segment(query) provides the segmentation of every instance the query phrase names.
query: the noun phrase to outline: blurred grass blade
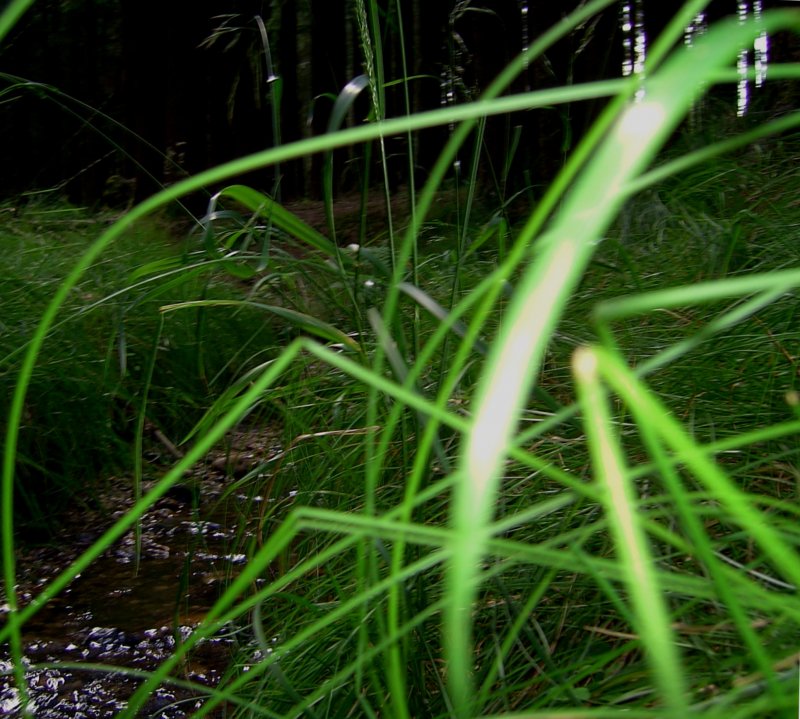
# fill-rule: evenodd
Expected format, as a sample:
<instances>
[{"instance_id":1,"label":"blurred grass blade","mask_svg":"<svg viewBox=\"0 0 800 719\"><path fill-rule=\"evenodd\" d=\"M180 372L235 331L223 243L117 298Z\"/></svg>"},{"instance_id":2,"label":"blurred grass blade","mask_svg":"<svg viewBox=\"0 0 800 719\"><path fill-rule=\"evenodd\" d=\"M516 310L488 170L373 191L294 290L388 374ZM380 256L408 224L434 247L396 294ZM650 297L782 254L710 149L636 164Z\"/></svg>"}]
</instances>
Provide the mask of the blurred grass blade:
<instances>
[{"instance_id":1,"label":"blurred grass blade","mask_svg":"<svg viewBox=\"0 0 800 719\"><path fill-rule=\"evenodd\" d=\"M160 311L168 312L201 307L249 307L271 313L285 320L302 330L314 336L327 341L339 344L355 352L362 352L361 346L347 334L333 326L311 315L287 308L245 300L197 300L162 306Z\"/></svg>"},{"instance_id":2,"label":"blurred grass blade","mask_svg":"<svg viewBox=\"0 0 800 719\"><path fill-rule=\"evenodd\" d=\"M594 351L604 378L624 400L628 406L634 408L641 420L648 422L680 459L706 487L711 495L726 507L731 516L748 534L783 577L796 587L800 587L800 556L770 524L764 521L764 516L754 505L746 493L739 489L693 440L658 399L645 390L628 369L612 354L600 347Z\"/></svg>"},{"instance_id":3,"label":"blurred grass blade","mask_svg":"<svg viewBox=\"0 0 800 719\"><path fill-rule=\"evenodd\" d=\"M798 22L796 13L777 12L767 15L764 23L741 23L732 19L719 23L692 47L679 49L646 81L644 100L627 104L571 191L548 232L536 244L537 257L518 285L498 340L494 345L476 395L474 420L462 458L459 483L453 500L452 521L454 529L452 561L448 571L450 599L446 621L451 689L459 719L473 714L471 607L480 581L479 568L485 549L501 473L520 412L539 371L547 344L568 300L580 280L598 242L626 199L625 188L647 165L705 88L710 74L730 63L740 48L750 45L759 33Z\"/></svg>"},{"instance_id":4,"label":"blurred grass blade","mask_svg":"<svg viewBox=\"0 0 800 719\"><path fill-rule=\"evenodd\" d=\"M329 256L337 254L333 243L311 227L296 215L271 198L249 187L242 185L234 185L224 188L213 197L216 202L224 198L235 200L288 234Z\"/></svg>"},{"instance_id":5,"label":"blurred grass blade","mask_svg":"<svg viewBox=\"0 0 800 719\"><path fill-rule=\"evenodd\" d=\"M12 0L0 14L0 43L5 37L28 9L32 6L35 0Z\"/></svg>"},{"instance_id":6,"label":"blurred grass blade","mask_svg":"<svg viewBox=\"0 0 800 719\"><path fill-rule=\"evenodd\" d=\"M800 126L800 111L796 111L738 134L731 138L719 141L697 150L685 154L673 160L666 162L651 170L642 174L629 184L627 192L633 195L644 189L676 175L690 168L711 160L716 157L729 153L737 149L745 147L771 135L777 135L788 132ZM775 67L770 65L770 78L774 75ZM797 65L797 76L800 77L800 65Z\"/></svg>"},{"instance_id":7,"label":"blurred grass blade","mask_svg":"<svg viewBox=\"0 0 800 719\"><path fill-rule=\"evenodd\" d=\"M602 495L605 512L608 516L617 556L626 577L627 590L634 608L634 624L651 664L662 699L670 708L675 718L687 716L688 712L686 687L679 654L670 628L671 620L659 586L652 572L653 557L639 519L638 502L608 408L605 392L600 383L597 356L592 348L580 348L574 353L572 365L580 404L582 410L595 480L604 485Z\"/></svg>"},{"instance_id":8,"label":"blurred grass blade","mask_svg":"<svg viewBox=\"0 0 800 719\"><path fill-rule=\"evenodd\" d=\"M785 270L710 281L690 285L617 298L598 303L593 312L593 317L601 326L605 326L607 322L649 312L656 309L677 307L703 304L759 292L768 292L772 296L779 296L800 285L800 269Z\"/></svg>"}]
</instances>

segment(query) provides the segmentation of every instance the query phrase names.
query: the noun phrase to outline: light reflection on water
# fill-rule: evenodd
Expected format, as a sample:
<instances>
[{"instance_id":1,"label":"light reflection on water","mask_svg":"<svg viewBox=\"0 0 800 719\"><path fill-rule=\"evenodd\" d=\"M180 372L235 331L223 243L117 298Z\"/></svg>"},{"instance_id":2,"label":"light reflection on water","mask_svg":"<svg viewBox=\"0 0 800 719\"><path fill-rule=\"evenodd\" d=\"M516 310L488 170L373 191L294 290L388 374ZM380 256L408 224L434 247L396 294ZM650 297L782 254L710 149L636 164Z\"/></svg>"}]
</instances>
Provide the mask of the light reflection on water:
<instances>
[{"instance_id":1,"label":"light reflection on water","mask_svg":"<svg viewBox=\"0 0 800 719\"><path fill-rule=\"evenodd\" d=\"M120 672L80 669L74 664L98 664L151 672L173 653L177 638L185 639L218 598L224 582L234 576L246 562L246 554L230 551L237 537L236 514L221 506L212 516L201 518L190 507L170 504L155 507L142 518L142 553L136 570L134 537L130 535L113 547L27 623L23 631L33 716L49 719L100 719L116 716L142 679ZM236 645L232 632L199 642L186 663L181 678L200 686L216 686L228 665ZM183 719L202 705L202 691L195 691L163 685L150 699L141 716ZM0 652L0 716L21 716L20 695L13 683L11 662L4 646ZM237 496L231 501L240 506L245 498L255 505L264 500ZM19 597L23 604L33 598L30 592Z\"/></svg>"},{"instance_id":2,"label":"light reflection on water","mask_svg":"<svg viewBox=\"0 0 800 719\"><path fill-rule=\"evenodd\" d=\"M138 678L122 672L80 670L75 664L102 664L150 671L174 652L176 640L172 629L167 626L134 633L106 627L95 627L81 631L67 643L56 640L30 641L26 647L30 693L29 709L35 717L47 719L101 719L114 716L125 707L127 698L138 686ZM226 659L231 647L231 639L219 638L200 645L185 672L185 678L198 685L215 684L221 674L217 668L206 666ZM202 701L185 689L162 686L150 699L141 715L180 719L198 708ZM18 716L22 710L20 695L16 688L4 683L0 688L0 715ZM11 671L10 663L7 659L0 662L0 670ZM179 627L179 634L185 638L191 631L191 627ZM62 666L47 666L55 661Z\"/></svg>"}]
</instances>

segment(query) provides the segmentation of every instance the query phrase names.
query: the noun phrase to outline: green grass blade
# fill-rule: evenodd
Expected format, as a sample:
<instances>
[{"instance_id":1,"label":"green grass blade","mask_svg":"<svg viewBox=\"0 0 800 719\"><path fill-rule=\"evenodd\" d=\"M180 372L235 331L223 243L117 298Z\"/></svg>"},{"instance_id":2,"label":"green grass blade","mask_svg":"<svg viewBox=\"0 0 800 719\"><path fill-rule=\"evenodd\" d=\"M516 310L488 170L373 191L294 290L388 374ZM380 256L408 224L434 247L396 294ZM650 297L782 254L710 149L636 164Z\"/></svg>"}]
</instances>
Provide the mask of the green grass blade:
<instances>
[{"instance_id":1,"label":"green grass blade","mask_svg":"<svg viewBox=\"0 0 800 719\"><path fill-rule=\"evenodd\" d=\"M291 323L303 331L329 342L341 344L350 350L359 353L363 351L361 346L347 334L314 316L284 307L245 300L196 300L168 305L164 305L161 309L163 313L200 307L250 307L271 313Z\"/></svg>"},{"instance_id":2,"label":"green grass blade","mask_svg":"<svg viewBox=\"0 0 800 719\"><path fill-rule=\"evenodd\" d=\"M0 43L16 24L22 16L33 4L35 0L12 0L0 14Z\"/></svg>"},{"instance_id":3,"label":"green grass blade","mask_svg":"<svg viewBox=\"0 0 800 719\"><path fill-rule=\"evenodd\" d=\"M631 104L622 112L563 205L549 232L537 242L538 257L519 283L500 336L493 349L475 401L475 419L468 436L460 472L462 478L454 497L452 521L455 533L449 579L451 601L447 615L448 655L451 686L458 717L469 717L473 711L471 609L479 581L479 566L485 549L502 467L505 461L519 413L539 371L546 346L567 301L579 281L597 243L625 200L624 189L646 166L701 93L708 74L723 67L761 31L794 24L798 19L792 12L769 14L770 21L763 27L731 20L719 24L692 48L679 50L647 81L644 100Z\"/></svg>"},{"instance_id":4,"label":"green grass blade","mask_svg":"<svg viewBox=\"0 0 800 719\"><path fill-rule=\"evenodd\" d=\"M274 200L260 192L249 187L241 185L233 185L225 188L217 193L214 197L215 203L224 198L229 198L240 203L258 215L294 237L329 256L334 256L336 252L334 244L290 211Z\"/></svg>"},{"instance_id":5,"label":"green grass blade","mask_svg":"<svg viewBox=\"0 0 800 719\"><path fill-rule=\"evenodd\" d=\"M597 357L592 349L583 348L576 350L573 360L573 372L582 409L595 477L605 487L602 494L605 511L609 519L618 559L625 573L627 588L634 610L634 625L646 650L662 700L669 707L676 718L686 716L688 695L680 656L671 630L669 612L664 600L663 588L658 584L652 569L654 561L639 515L638 504L618 438L615 434L604 391L600 383Z\"/></svg>"},{"instance_id":6,"label":"green grass blade","mask_svg":"<svg viewBox=\"0 0 800 719\"><path fill-rule=\"evenodd\" d=\"M659 400L644 390L619 360L606 350L599 348L595 350L602 373L609 383L631 407L635 407L643 421L649 422L662 439L667 444L706 487L710 494L726 507L732 517L749 535L784 578L796 587L800 587L800 565L798 554L770 524L764 521L763 515L754 507L747 494L740 490L691 438Z\"/></svg>"}]
</instances>

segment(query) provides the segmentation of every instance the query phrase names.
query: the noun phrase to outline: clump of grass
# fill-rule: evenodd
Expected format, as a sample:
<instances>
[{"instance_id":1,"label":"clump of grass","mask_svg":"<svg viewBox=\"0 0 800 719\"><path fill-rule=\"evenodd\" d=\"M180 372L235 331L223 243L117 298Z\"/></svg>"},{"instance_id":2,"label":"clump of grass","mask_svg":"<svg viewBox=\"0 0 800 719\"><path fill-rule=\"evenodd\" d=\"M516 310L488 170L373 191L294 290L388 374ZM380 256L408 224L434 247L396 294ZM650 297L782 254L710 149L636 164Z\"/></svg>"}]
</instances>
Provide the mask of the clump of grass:
<instances>
[{"instance_id":1,"label":"clump of grass","mask_svg":"<svg viewBox=\"0 0 800 719\"><path fill-rule=\"evenodd\" d=\"M176 240L168 225L147 221L128 232L109 255L90 269L67 296L61 320L50 332L46 359L37 365L25 403L17 460L17 489L21 522L33 533L44 533L77 494L86 495L104 473L132 466L131 448L150 363L155 358L157 369L150 379L147 421L177 440L182 438L231 379L263 358L276 341L272 327L248 310L208 315L201 310L161 325L159 309L165 301L184 301L198 297L230 296L231 286L197 249ZM32 317L46 307L72 264L107 223L107 219L64 204L34 204L19 209L7 205L3 229L2 300L5 308L0 346L3 390L1 409L4 423L17 371L35 327ZM241 347L239 356L232 355L226 347Z\"/></svg>"},{"instance_id":2,"label":"clump of grass","mask_svg":"<svg viewBox=\"0 0 800 719\"><path fill-rule=\"evenodd\" d=\"M311 296L287 312L264 282L264 297L211 297L163 306L165 314L257 310L289 322L298 335L267 361L255 362L220 395L198 425L187 452L131 510L40 594L41 603L60 592L237 423L271 400L279 403L294 440L267 487L297 489L297 500L264 512L245 567L186 641L134 694L122 716L134 717L153 687L167 680L194 645L234 621L250 630L235 667L195 716L209 715L227 697L241 715L492 716L613 715L780 716L796 705L797 567L795 359L789 348L799 276L791 243L771 230L796 227L791 206L769 212L796 175L789 164L770 194L759 189L758 211L714 203L688 190L679 172L693 172L712 198L728 191L732 169L708 159L745 145L753 131L648 167L706 85L723 77L738 51L763 30L796 26L794 13L768 13L762 25L725 22L689 49L670 51L703 2L683 4L652 50L643 101L632 101L636 83L609 83L496 99L529 56L511 66L481 103L352 129L254 155L181 182L130 211L88 248L43 313L19 372L9 415L3 489L4 565L10 615L0 637L9 639L19 685L26 686L19 630L37 606L19 607L15 593L9 492L24 401L58 312L98 257L140 219L176 197L258 166L425 126L463 120L434 170L406 234L392 240L390 261L371 306L356 290L362 264L249 188L227 188L217 199L243 203L269 238L272 223L310 248L295 266ZM496 260L470 250L469 232L459 238L447 286L450 251L429 259L417 253L420 226L456 150L481 116L573 99L613 94L610 106ZM531 57L605 4L589 3L530 46ZM232 244L219 256L208 246L215 263L245 258L261 272L258 250L243 256ZM798 125L797 114L754 131L761 136ZM628 201L628 220L613 223Z\"/></svg>"}]
</instances>

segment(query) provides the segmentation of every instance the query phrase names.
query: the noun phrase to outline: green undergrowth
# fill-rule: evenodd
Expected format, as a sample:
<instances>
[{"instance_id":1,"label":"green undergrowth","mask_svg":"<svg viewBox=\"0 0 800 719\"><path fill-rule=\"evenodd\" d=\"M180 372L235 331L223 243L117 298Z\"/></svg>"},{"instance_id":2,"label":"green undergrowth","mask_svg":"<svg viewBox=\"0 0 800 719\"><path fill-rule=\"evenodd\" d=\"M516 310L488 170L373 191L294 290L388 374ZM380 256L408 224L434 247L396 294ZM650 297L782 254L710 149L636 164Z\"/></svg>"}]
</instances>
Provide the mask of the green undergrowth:
<instances>
[{"instance_id":1,"label":"green undergrowth","mask_svg":"<svg viewBox=\"0 0 800 719\"><path fill-rule=\"evenodd\" d=\"M475 630L481 641L475 661L486 667L487 713L502 712L520 701L530 706L589 705L611 696L620 706L647 700L651 690L636 658L636 637L620 628L626 596L604 581L592 558L614 556L606 525L595 503L580 502L533 524L518 518L539 500L561 496L558 470L580 479L591 472L591 458L581 428L568 418L539 430L559 412L570 412L576 395L568 363L575 349L599 338L593 317L599 303L670 287L691 286L719 279L784 270L798 265L796 210L788 200L800 185L793 161L797 137L766 144L765 151L712 161L691 173L660 184L632 200L604 239L550 342L539 383L552 404L533 400L521 418L522 447L535 453L541 469L511 462L503 470L503 489L495 508L498 524L509 523L501 536L522 546L568 547L570 572L535 567L511 558L488 560L486 583L476 601ZM634 368L721 322L713 339L646 373L646 382L698 443L723 443L717 457L731 478L791 537L798 491L798 447L791 437L736 442L743 434L794 420L791 398L797 382L795 347L796 297L790 293L726 326L726 318L745 302L737 297L697 307L661 308L613 323L616 345ZM253 488L284 498L263 514L258 544L267 540L299 504L317 510L364 513L362 441L349 431L363 426L361 386L340 372L311 371L293 393L284 385L287 437L303 436L267 480L252 478ZM245 680L255 658L308 627L359 590L350 568L360 560L355 547L302 574L259 610L259 621L276 632L242 648L240 669ZM725 609L710 597L697 596L692 602L675 604L673 622L699 701L715 707L714 694L749 671ZM402 585L402 614L421 619L408 632L411 716L439 715L440 678L434 658L442 651L436 607L443 595L438 569L422 569ZM256 701L281 717L322 683L358 648L352 617L345 614L280 662L280 681L260 683ZM434 313L468 296L497 265L496 255L477 251L459 265L452 249L434 243L421 246L420 285L426 295L421 306L407 298L401 308L423 345L441 322ZM641 497L639 508L668 535L674 527L676 509L660 483L631 416L620 406L620 439L634 466ZM401 503L423 425L412 414L407 415L385 457L375 506L387 512ZM749 537L735 529L714 495L698 483L689 487L715 550L741 571L755 566ZM277 577L335 543L335 535L324 542L317 531L301 532L275 559L270 571ZM775 655L790 655L797 630L794 619L777 617L764 623L759 640ZM474 387L476 366L488 347L480 338L447 406L463 416ZM458 456L458 436L444 431L425 482L436 487ZM435 527L447 524L447 483L412 511L413 521ZM418 392L433 397L449 351L445 345L418 379ZM654 545L660 561L690 575L698 569L672 541ZM489 687L490 669L502 650L515 655L503 667L503 693ZM376 538L375 580L389 576L390 548ZM359 706L356 684L346 684L331 699L338 708ZM518 625L517 652L505 650L498 626ZM484 320L484 341L491 339L504 307ZM740 212L731 212L728 205L743 194L750 199ZM536 618L524 621L534 594L539 600ZM406 563L428 556L417 547L408 549ZM762 677L750 676L741 686L763 688ZM779 581L772 585L779 593L787 588Z\"/></svg>"},{"instance_id":2,"label":"green undergrowth","mask_svg":"<svg viewBox=\"0 0 800 719\"><path fill-rule=\"evenodd\" d=\"M796 540L799 449L791 434L748 441L743 437L796 419L792 403L797 381L795 294L788 293L732 322L728 318L747 303L739 296L693 307L690 288L716 280L785 270L799 265L797 210L789 200L800 187L794 164L797 136L767 143L763 152L712 161L690 173L658 184L629 202L619 220L610 228L549 342L539 384L547 395L533 398L521 416L519 447L536 455L536 464L512 461L503 468L503 489L494 506L499 539L516 543L521 555L499 551L484 564L486 578L475 604L476 663L483 668L486 715L502 714L521 702L529 707L587 706L610 701L613 706L647 706L653 697L648 676L642 669L637 637L625 629L627 593L612 586L596 559L614 560L614 547L598 504L585 498L533 521L525 519L537 504L564 498L564 480L579 482L592 474L591 456L581 424L574 419L575 388L569 360L577 348L598 341L597 305L672 287L686 286L687 306L656 308L612 323L615 345L635 369L720 324L712 337L677 358L644 370L644 380L696 443L717 447L718 464L790 541ZM338 544L334 521L317 517L316 511L342 513L342 523L365 512L363 440L357 430L365 426L363 386L344 373L312 363L293 381L274 388L283 406L287 441L296 438L274 472L258 471L240 481L254 495L268 493L276 502L261 514L258 533L237 548L254 555L300 506L311 508L306 528L278 553L267 571L281 585L280 594L258 605L260 628L241 649L238 678L245 687L254 663L307 628L310 635L281 659L279 679L259 681L247 696L277 716L289 715L333 685L334 671L359 649L358 618L348 613L333 621L328 613L359 592L358 547L338 551L318 565L313 558ZM712 709L765 689L763 676L753 672L726 609L710 594L675 588L672 622L698 704ZM402 615L414 619L407 635L410 716L444 716L437 658L443 649L438 616L445 595L436 563L402 582L399 599ZM399 309L423 346L440 325L441 313L469 295L498 266L495 252L474 251L460 265L453 248L420 244L419 295L404 296ZM615 423L639 491L638 509L648 518L658 565L691 578L701 570L675 535L678 511L629 410L615 403ZM713 551L729 560L729 581L738 572L761 572L748 534L737 529L713 491L687 478L688 497L707 532ZM376 511L389 513L402 504L424 421L408 411L387 448L374 498ZM409 514L418 525L443 528L449 520L448 474L463 447L458 434L443 429L422 484L432 490ZM793 611L759 612L755 606L773 590L783 597L789 586L765 575L763 587L747 599L766 652L790 657L798 631ZM451 412L466 418L481 361L502 318L503 302L490 314L446 405ZM433 398L455 348L444 343L415 383L419 394ZM401 537L390 533L387 539L374 538L373 581L391 578L391 543ZM563 553L562 569L526 563L523 547L535 546ZM339 711L360 706L356 680L325 696ZM406 550L405 564L424 563L430 552L413 545ZM278 578L307 561L310 567L285 584ZM514 646L506 646L501 627L518 627ZM737 214L727 207L744 193L750 200ZM379 642L382 629L378 618L365 641ZM506 238L512 246L519 231L510 228ZM476 225L469 237L480 238L484 228ZM332 306L319 296L315 306ZM519 278L510 276L508 293ZM692 601L677 599L686 590ZM757 715L764 703L749 707Z\"/></svg>"},{"instance_id":3,"label":"green undergrowth","mask_svg":"<svg viewBox=\"0 0 800 719\"><path fill-rule=\"evenodd\" d=\"M495 507L497 522L509 524L498 537L522 545L569 549L569 571L529 566L522 557L500 555L486 564L487 581L476 601L475 631L482 639L475 661L489 668L504 645L499 626L518 625L520 655L506 660L501 693L486 684L487 708L497 713L528 697L529 706L563 706L610 697L624 704L651 696L648 679L637 662L636 638L624 629L624 595L607 583L591 558L614 556L606 525L594 502L573 502L533 523L521 520L537 503L563 495L560 473L586 478L592 464L581 425L570 415L541 430L560 413L571 413L576 394L568 363L576 348L598 340L593 316L599 303L666 288L798 266L796 209L787 201L800 187L792 161L796 137L766 145L769 154L719 159L686 176L669 179L630 201L603 240L548 347L539 384L547 396L531 402L521 417L522 449L536 454L539 470L512 461L504 470L504 490ZM130 467L132 434L156 333L160 332L146 415L180 440L205 412L205 417L188 437L189 445L224 414L252 381L251 370L274 358L277 348L299 332L296 323L281 322L258 306L284 307L340 329L370 354L368 312L383 283L387 249L379 243L367 244L344 280L332 260L306 252L290 238L275 234L267 252L254 241L237 249L231 264L215 269L196 232L179 239L168 226L146 223L125 235L104 260L84 275L47 342L51 349L33 376L21 439L19 478L23 486L42 477L60 487L65 504L77 488L87 489L111 466ZM789 398L796 387L796 300L790 293L720 332L693 351L646 374L647 383L699 443L735 441L717 457L741 489L763 499L763 510L783 522L783 503L797 501L797 444L787 437L738 446L737 436L793 419ZM228 495L274 498L266 509L255 499L234 503L241 522L258 528L230 549L254 555L300 506L347 515L364 513L364 435L369 432L366 389L346 372L308 357L299 359L241 421L244 427L267 421L281 425L286 450L277 467L268 465L232 483ZM18 250L7 255L7 290L20 315L5 315L6 366L13 367L33 309L47 301L67 265L106 220L66 206L33 206L11 214L4 230ZM261 628L243 643L231 670L243 679L272 646L309 627L358 590L359 548L354 545L304 572L258 609ZM498 267L496 252L485 245L462 260L438 238L449 229L437 222L420 248L419 295L404 295L399 309L424 346L448 311ZM704 594L674 613L679 640L699 696L750 672L724 610ZM303 642L303 650L280 663L281 680L259 686L253 699L279 717L331 680L331 671L359 649L351 615L346 614ZM444 598L440 571L434 564L402 582L402 613L420 619L408 633L409 651L416 656L408 681L419 690L409 700L411 715L435 715L442 690L435 657L442 653L437 608ZM613 323L616 345L634 367L688 339L743 303L736 298L707 306L657 310ZM373 501L381 513L402 505L424 421L409 411L387 447ZM413 521L434 527L446 526L449 508L447 475L462 445L457 433L443 430L424 484L440 488L413 508ZM620 436L628 456L640 465L641 509L667 532L675 519L670 499L652 478L653 468L631 417L620 407ZM694 491L710 536L740 569L752 565L750 539L735 530L715 499L697 484ZM451 412L466 417L481 363L506 305L501 301L489 316L447 404ZM265 576L278 578L335 545L336 535L304 530L273 557ZM432 398L457 345L454 331L416 380L419 393ZM791 652L795 625L786 618L753 620L765 624L760 640L778 656ZM370 574L376 582L390 577L392 539L375 540ZM661 559L690 574L698 569L667 542ZM38 490L22 495L33 517L53 517L53 507L37 505ZM752 192L751 203L739 213L728 212L726 196ZM358 706L356 684L336 695L337 706ZM523 622L533 595L540 597L535 621ZM405 562L425 562L426 552L412 545ZM734 267L726 241L747 260ZM484 238L486 225L476 224L467 237ZM510 227L504 239L513 246L519 229ZM510 295L518 278L512 274L505 294ZM216 241L228 236L220 223Z\"/></svg>"},{"instance_id":4,"label":"green undergrowth","mask_svg":"<svg viewBox=\"0 0 800 719\"><path fill-rule=\"evenodd\" d=\"M210 313L201 309L162 319L159 309L164 303L230 296L229 276L205 261L195 238L180 238L166 221L153 220L135 227L81 279L68 297L60 320L49 334L47 358L37 366L26 402L19 447L17 489L20 526L44 534L76 496L93 495L93 486L111 471L129 469L133 463L132 446L146 391L150 398L145 411L147 428L158 428L177 444L219 393L242 371L269 356L279 333L248 309ZM111 218L56 203L3 207L0 300L4 308L0 350L3 419L7 414L15 376L36 323L34 319L52 298L69 268ZM155 369L148 383L148 370L155 359Z\"/></svg>"}]
</instances>

